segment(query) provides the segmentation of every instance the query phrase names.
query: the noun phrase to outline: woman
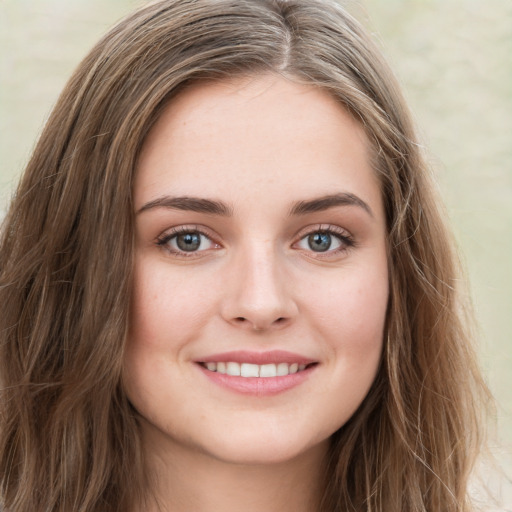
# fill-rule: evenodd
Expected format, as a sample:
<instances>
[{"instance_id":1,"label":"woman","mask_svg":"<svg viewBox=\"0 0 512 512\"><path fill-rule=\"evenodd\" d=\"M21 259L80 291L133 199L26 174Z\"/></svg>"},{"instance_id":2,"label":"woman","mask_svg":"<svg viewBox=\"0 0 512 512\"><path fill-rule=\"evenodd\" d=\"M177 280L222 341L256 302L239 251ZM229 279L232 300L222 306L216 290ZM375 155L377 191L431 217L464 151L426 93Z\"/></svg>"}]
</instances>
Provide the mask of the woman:
<instances>
[{"instance_id":1,"label":"woman","mask_svg":"<svg viewBox=\"0 0 512 512\"><path fill-rule=\"evenodd\" d=\"M4 508L9 511L297 510L460 511L471 509L466 486L481 441L480 414L487 393L474 360L468 317L459 288L458 265L408 113L392 75L369 37L339 6L325 1L259 1L165 0L139 10L108 33L84 60L61 96L35 150L4 224L0 256L2 400L0 455Z\"/></svg>"}]
</instances>

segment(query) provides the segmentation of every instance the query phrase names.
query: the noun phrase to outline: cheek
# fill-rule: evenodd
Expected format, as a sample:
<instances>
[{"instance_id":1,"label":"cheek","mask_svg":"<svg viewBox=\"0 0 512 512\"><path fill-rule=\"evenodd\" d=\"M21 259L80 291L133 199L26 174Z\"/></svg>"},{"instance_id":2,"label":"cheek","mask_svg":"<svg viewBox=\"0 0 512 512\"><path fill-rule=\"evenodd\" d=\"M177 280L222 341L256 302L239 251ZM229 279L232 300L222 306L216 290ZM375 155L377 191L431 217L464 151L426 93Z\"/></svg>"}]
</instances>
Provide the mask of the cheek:
<instances>
[{"instance_id":1,"label":"cheek","mask_svg":"<svg viewBox=\"0 0 512 512\"><path fill-rule=\"evenodd\" d=\"M342 323L338 326L339 331L345 335L345 339L357 341L357 343L350 343L354 350L364 351L369 350L376 345L380 347L383 335L388 299L388 292L387 279L377 279L373 281L366 282L359 286L355 286L349 294L341 298L339 303L343 311L340 315L343 319Z\"/></svg>"},{"instance_id":2,"label":"cheek","mask_svg":"<svg viewBox=\"0 0 512 512\"><path fill-rule=\"evenodd\" d=\"M130 340L134 343L150 346L167 345L172 342L175 346L185 342L189 336L202 327L209 311L213 305L214 301L212 294L213 287L208 285L207 279L190 278L187 271L183 269L170 269L166 262L159 262L147 265L143 260L135 267L134 287L131 305Z\"/></svg>"},{"instance_id":3,"label":"cheek","mask_svg":"<svg viewBox=\"0 0 512 512\"><path fill-rule=\"evenodd\" d=\"M371 275L367 273L340 280L336 287L332 281L329 293L321 293L320 287L311 299L316 308L311 315L319 320L314 327L320 338L327 353L328 369L327 376L318 392L317 401L324 404L324 408L326 432L333 433L346 423L359 407L368 393L376 377L382 356L383 340L388 298L387 272Z\"/></svg>"},{"instance_id":4,"label":"cheek","mask_svg":"<svg viewBox=\"0 0 512 512\"><path fill-rule=\"evenodd\" d=\"M334 420L337 428L347 421L361 403L368 392L376 376L382 355L384 330L388 300L388 279L386 265L380 265L369 271L362 270L358 272L354 269L338 279L333 278L322 286L318 282L313 295L309 299L311 307L310 312L311 323L315 333L326 352L326 359L329 363L329 377L321 392L329 394L339 413ZM343 396L343 404L339 403L339 396Z\"/></svg>"},{"instance_id":5,"label":"cheek","mask_svg":"<svg viewBox=\"0 0 512 512\"><path fill-rule=\"evenodd\" d=\"M387 270L383 268L380 272L376 269L372 271L364 271L354 272L341 276L336 276L325 282L323 286L310 286L309 302L311 306L311 317L316 320L316 328L328 334L334 349L342 350L348 345L355 350L364 352L375 344L380 345L382 340L389 294Z\"/></svg>"},{"instance_id":6,"label":"cheek","mask_svg":"<svg viewBox=\"0 0 512 512\"><path fill-rule=\"evenodd\" d=\"M170 381L171 377L179 371L187 343L200 329L200 316L204 309L205 297L201 294L195 281L186 278L186 272L173 271L165 261L149 261L140 256L136 263L134 271L134 283L131 302L129 334L124 359L123 377L125 390L129 399L142 416L150 421L158 423L159 411L165 411L169 403L175 403L176 399L173 392L179 392L180 388L167 387L162 384Z\"/></svg>"}]
</instances>

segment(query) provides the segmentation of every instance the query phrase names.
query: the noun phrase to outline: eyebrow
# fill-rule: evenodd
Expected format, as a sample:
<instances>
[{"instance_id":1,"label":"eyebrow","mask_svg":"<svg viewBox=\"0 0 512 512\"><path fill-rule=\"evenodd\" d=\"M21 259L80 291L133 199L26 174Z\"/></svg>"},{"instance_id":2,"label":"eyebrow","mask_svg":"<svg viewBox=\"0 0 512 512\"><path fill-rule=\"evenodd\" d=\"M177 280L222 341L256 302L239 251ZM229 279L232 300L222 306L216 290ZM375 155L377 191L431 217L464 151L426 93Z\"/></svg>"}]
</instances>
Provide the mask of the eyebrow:
<instances>
[{"instance_id":1,"label":"eyebrow","mask_svg":"<svg viewBox=\"0 0 512 512\"><path fill-rule=\"evenodd\" d=\"M225 203L219 201L202 198L183 196L179 197L163 196L144 204L138 211L137 214L156 208L163 208L195 212L223 216L231 216L233 212L232 208Z\"/></svg>"},{"instance_id":2,"label":"eyebrow","mask_svg":"<svg viewBox=\"0 0 512 512\"><path fill-rule=\"evenodd\" d=\"M222 201L188 196L173 197L169 196L162 196L143 205L137 212L137 214L156 208L163 208L195 212L228 217L233 215L233 208ZM311 213L323 211L338 206L355 206L363 209L373 218L373 213L369 205L356 195L349 193L339 193L319 197L309 200L299 201L293 204L290 210L290 215L295 216L305 215Z\"/></svg>"},{"instance_id":3,"label":"eyebrow","mask_svg":"<svg viewBox=\"0 0 512 512\"><path fill-rule=\"evenodd\" d=\"M322 211L339 206L355 206L363 209L372 217L374 217L372 210L368 204L356 195L349 193L338 193L336 194L328 195L304 201L300 201L294 204L290 212L291 215L302 215Z\"/></svg>"}]
</instances>

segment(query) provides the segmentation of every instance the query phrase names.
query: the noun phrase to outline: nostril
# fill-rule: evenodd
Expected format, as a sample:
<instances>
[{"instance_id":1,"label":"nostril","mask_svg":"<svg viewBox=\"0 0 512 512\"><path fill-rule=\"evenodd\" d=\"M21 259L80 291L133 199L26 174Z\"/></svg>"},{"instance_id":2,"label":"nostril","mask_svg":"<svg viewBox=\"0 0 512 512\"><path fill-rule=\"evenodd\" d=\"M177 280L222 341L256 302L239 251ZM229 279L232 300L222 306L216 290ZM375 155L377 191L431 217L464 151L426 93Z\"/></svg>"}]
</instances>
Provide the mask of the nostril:
<instances>
[{"instance_id":1,"label":"nostril","mask_svg":"<svg viewBox=\"0 0 512 512\"><path fill-rule=\"evenodd\" d=\"M258 331L262 331L272 326L284 325L287 321L287 317L279 317L274 320L267 325L265 322L260 323L256 321L253 321L249 318L240 316L238 317L234 317L231 321L235 324L242 325L242 324L246 325L248 324L252 325L253 329Z\"/></svg>"}]
</instances>

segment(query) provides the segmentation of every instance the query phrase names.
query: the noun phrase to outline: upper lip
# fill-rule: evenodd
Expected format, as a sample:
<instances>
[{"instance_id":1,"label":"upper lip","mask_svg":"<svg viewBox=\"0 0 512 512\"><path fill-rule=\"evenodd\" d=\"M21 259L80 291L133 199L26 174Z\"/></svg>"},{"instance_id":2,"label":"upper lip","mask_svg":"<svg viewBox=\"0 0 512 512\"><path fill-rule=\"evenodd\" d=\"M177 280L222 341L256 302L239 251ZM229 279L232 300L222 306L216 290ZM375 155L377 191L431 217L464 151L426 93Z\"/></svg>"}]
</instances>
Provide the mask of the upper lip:
<instances>
[{"instance_id":1,"label":"upper lip","mask_svg":"<svg viewBox=\"0 0 512 512\"><path fill-rule=\"evenodd\" d=\"M214 354L195 360L199 363L218 362L236 362L240 364L247 363L261 365L268 364L291 363L304 364L306 365L317 362L313 359L291 352L279 350L275 350L263 352L257 352L242 350L232 351Z\"/></svg>"}]
</instances>

